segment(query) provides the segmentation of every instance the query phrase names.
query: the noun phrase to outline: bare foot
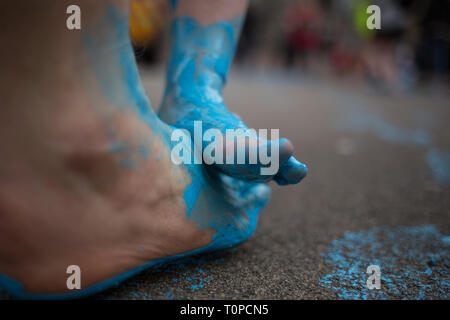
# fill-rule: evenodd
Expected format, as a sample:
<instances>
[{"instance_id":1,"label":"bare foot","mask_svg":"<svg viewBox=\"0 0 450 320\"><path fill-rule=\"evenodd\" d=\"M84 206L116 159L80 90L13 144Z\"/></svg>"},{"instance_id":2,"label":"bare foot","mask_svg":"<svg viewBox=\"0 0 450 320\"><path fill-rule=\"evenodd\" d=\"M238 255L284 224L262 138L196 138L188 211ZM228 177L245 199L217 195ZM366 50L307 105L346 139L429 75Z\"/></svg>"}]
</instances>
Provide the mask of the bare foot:
<instances>
[{"instance_id":1,"label":"bare foot","mask_svg":"<svg viewBox=\"0 0 450 320\"><path fill-rule=\"evenodd\" d=\"M141 270L179 256L232 246L246 240L255 229L259 213L269 199L270 192L267 185L236 180L200 165L174 165L170 157L172 128L159 120L153 112L141 84L126 30L126 8L97 5L89 1L82 10L87 22L82 33L54 35L55 42L42 44L42 48L53 54L55 49L68 52L52 55L51 68L46 60L26 66L28 57L19 54L28 50L17 51L17 60L25 62L23 66L4 66L0 81L0 94L6 101L0 109L0 147L3 161L0 170L0 285L15 296L29 298L43 298L79 297L97 292L117 283ZM81 269L81 290L69 290L66 285L68 265L78 265ZM15 42L27 36L28 28L19 29L14 36L0 38L7 47L14 48L24 44ZM51 23L53 11L36 3L37 8ZM33 73L35 77L16 77L24 70ZM59 30L56 26L44 30Z\"/></svg>"},{"instance_id":2,"label":"bare foot","mask_svg":"<svg viewBox=\"0 0 450 320\"><path fill-rule=\"evenodd\" d=\"M172 25L172 50L167 72L167 86L163 102L158 114L163 121L176 127L186 129L194 136L194 121L201 121L203 130L213 129L219 130L224 137L227 129L243 129L235 144L242 144L247 155L252 147L256 149L262 146L276 147L280 152L273 156L278 164L276 170L268 174L262 174L262 168L266 167L259 158L253 165L248 162L242 164L214 163L215 168L231 176L249 181L266 182L273 180L280 185L295 184L300 182L307 174L307 167L295 159L293 155L294 148L291 142L285 138L271 141L253 134L249 134L248 128L238 116L227 109L222 96L222 89L225 83L228 70L237 44L238 32L243 20L239 15L232 19L206 25L202 24L194 18L181 16L175 18ZM234 146L235 141L225 141L224 153L236 153L239 148ZM205 149L210 142L204 141L198 148Z\"/></svg>"}]
</instances>

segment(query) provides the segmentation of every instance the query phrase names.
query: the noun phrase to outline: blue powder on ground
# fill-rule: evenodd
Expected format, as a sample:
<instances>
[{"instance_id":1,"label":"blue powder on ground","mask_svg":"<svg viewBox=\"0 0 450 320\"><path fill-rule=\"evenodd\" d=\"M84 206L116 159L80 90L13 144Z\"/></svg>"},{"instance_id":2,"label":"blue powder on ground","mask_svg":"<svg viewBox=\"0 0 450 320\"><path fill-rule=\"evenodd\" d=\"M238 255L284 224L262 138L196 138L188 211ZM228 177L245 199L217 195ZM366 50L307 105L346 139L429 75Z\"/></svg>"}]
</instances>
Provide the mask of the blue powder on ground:
<instances>
[{"instance_id":1,"label":"blue powder on ground","mask_svg":"<svg viewBox=\"0 0 450 320\"><path fill-rule=\"evenodd\" d=\"M147 300L160 299L184 299L183 292L190 289L196 291L207 287L210 282L214 280L214 266L224 261L224 255L234 250L224 250L185 258L155 269L147 271L148 275L168 274L172 275L168 286L162 285L156 281L151 288L147 288L141 284L139 278L126 283L123 285L130 288L127 290L130 298L134 298ZM110 292L106 299L118 299L114 296L114 292Z\"/></svg>"},{"instance_id":2,"label":"blue powder on ground","mask_svg":"<svg viewBox=\"0 0 450 320\"><path fill-rule=\"evenodd\" d=\"M448 299L450 290L449 272L450 260L449 255L450 251L449 236L444 236L432 225L412 227L398 227L394 228L382 227L356 232L346 232L342 239L334 240L326 252L322 255L326 262L332 266L332 272L320 279L320 285L336 292L338 297L344 299L400 299L404 298L413 299ZM381 270L381 290L368 290L366 283L369 276L365 271L369 265L378 265Z\"/></svg>"}]
</instances>

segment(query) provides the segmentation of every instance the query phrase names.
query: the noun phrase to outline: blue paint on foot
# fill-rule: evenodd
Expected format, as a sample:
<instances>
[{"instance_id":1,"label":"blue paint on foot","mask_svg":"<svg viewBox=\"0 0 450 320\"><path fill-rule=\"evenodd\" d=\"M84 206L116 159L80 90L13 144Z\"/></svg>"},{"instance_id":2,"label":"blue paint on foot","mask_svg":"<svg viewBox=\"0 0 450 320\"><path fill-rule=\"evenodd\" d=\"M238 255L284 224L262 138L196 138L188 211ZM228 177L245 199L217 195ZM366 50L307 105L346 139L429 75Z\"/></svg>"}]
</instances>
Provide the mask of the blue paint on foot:
<instances>
[{"instance_id":1,"label":"blue paint on foot","mask_svg":"<svg viewBox=\"0 0 450 320\"><path fill-rule=\"evenodd\" d=\"M247 133L248 128L237 115L227 110L222 97L222 90L226 82L228 72L236 49L238 37L243 21L243 16L238 16L232 19L207 25L202 25L195 19L191 17L177 17L172 24L172 50L167 69L167 84L162 105L159 111L160 118L175 127L188 130L192 138L195 136L194 121L202 120L203 130L216 129L224 136L227 129L241 129ZM283 165L291 156L293 151L290 143L285 138L274 142L261 139L263 145L271 145L279 147L278 172L284 174L284 179L280 178L283 184L296 183L300 180L298 176L304 176L306 172L305 167ZM266 182L272 180L277 172L271 175L261 174L261 168L265 166L258 159L257 164L236 164L236 159L233 164L215 163L214 167L224 173L233 177L257 182ZM202 151L208 146L210 142L204 141L199 147ZM246 145L246 155L250 147ZM241 137L250 136L242 133ZM252 136L255 142L259 140ZM234 159L237 158L235 149Z\"/></svg>"}]
</instances>

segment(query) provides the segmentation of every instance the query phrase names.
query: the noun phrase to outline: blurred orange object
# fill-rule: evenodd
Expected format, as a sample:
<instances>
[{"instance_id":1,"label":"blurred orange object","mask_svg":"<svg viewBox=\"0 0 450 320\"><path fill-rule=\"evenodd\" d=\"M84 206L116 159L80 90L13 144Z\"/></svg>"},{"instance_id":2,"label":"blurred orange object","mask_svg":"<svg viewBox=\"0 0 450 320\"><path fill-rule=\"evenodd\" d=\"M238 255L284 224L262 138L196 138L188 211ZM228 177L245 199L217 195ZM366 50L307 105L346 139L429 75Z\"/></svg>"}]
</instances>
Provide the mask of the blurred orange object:
<instances>
[{"instance_id":1,"label":"blurred orange object","mask_svg":"<svg viewBox=\"0 0 450 320\"><path fill-rule=\"evenodd\" d=\"M167 7L166 0L132 0L130 6L130 35L133 45L137 47L145 47L151 45L161 31L166 20Z\"/></svg>"}]
</instances>

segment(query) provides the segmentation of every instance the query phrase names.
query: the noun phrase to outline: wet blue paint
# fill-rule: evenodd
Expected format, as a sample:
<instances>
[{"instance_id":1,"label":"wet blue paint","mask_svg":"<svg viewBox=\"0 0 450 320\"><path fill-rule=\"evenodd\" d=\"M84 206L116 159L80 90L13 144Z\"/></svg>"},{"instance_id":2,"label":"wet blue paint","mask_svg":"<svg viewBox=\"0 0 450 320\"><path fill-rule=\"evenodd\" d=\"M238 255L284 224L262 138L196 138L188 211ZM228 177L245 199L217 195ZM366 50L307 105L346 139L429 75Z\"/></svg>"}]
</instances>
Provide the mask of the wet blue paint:
<instances>
[{"instance_id":1,"label":"wet blue paint","mask_svg":"<svg viewBox=\"0 0 450 320\"><path fill-rule=\"evenodd\" d=\"M428 299L433 298L448 299L450 290L450 247L447 240L448 236L442 235L435 226L427 225L414 227L379 227L357 232L346 232L343 238L334 240L323 256L332 269L330 273L320 280L320 285L334 291L340 299L397 299L406 297L410 299ZM368 275L365 271L369 265L378 265L381 270L381 290L369 290L366 286Z\"/></svg>"},{"instance_id":2,"label":"wet blue paint","mask_svg":"<svg viewBox=\"0 0 450 320\"><path fill-rule=\"evenodd\" d=\"M204 26L191 17L176 17L172 24L172 49L167 69L167 82L163 102L159 112L161 119L178 128L188 129L191 137L195 137L194 121L201 120L204 131L211 129L218 129L224 135L227 129L248 129L239 117L227 109L222 98L222 90L226 82L227 76L236 48L239 34L243 21L243 16L238 16L227 21L223 21ZM261 175L262 164L214 164L215 168L233 177L260 182L266 182L274 179L284 184L300 182L306 176L307 170L306 165L297 165L297 162L291 162L283 167L291 155L287 153L286 141L281 140L272 142L264 140L265 144L271 145L275 143L280 144L280 176L273 176ZM205 141L202 145L198 146L201 150L205 149L210 142Z\"/></svg>"},{"instance_id":3,"label":"wet blue paint","mask_svg":"<svg viewBox=\"0 0 450 320\"><path fill-rule=\"evenodd\" d=\"M428 150L426 157L426 160L430 168L431 168L434 179L439 183L443 185L450 186L450 150L442 150L435 148Z\"/></svg>"},{"instance_id":4,"label":"wet blue paint","mask_svg":"<svg viewBox=\"0 0 450 320\"><path fill-rule=\"evenodd\" d=\"M207 251L228 248L244 241L249 238L256 228L259 213L263 207L267 204L270 198L270 190L268 186L263 184L248 182L230 177L215 170L208 171L202 167L203 173L201 176L197 170L193 171L192 166L187 168L191 172L192 182L186 190L183 196L187 206L187 216L196 223L199 228L216 230L212 243L203 249Z\"/></svg>"}]
</instances>

